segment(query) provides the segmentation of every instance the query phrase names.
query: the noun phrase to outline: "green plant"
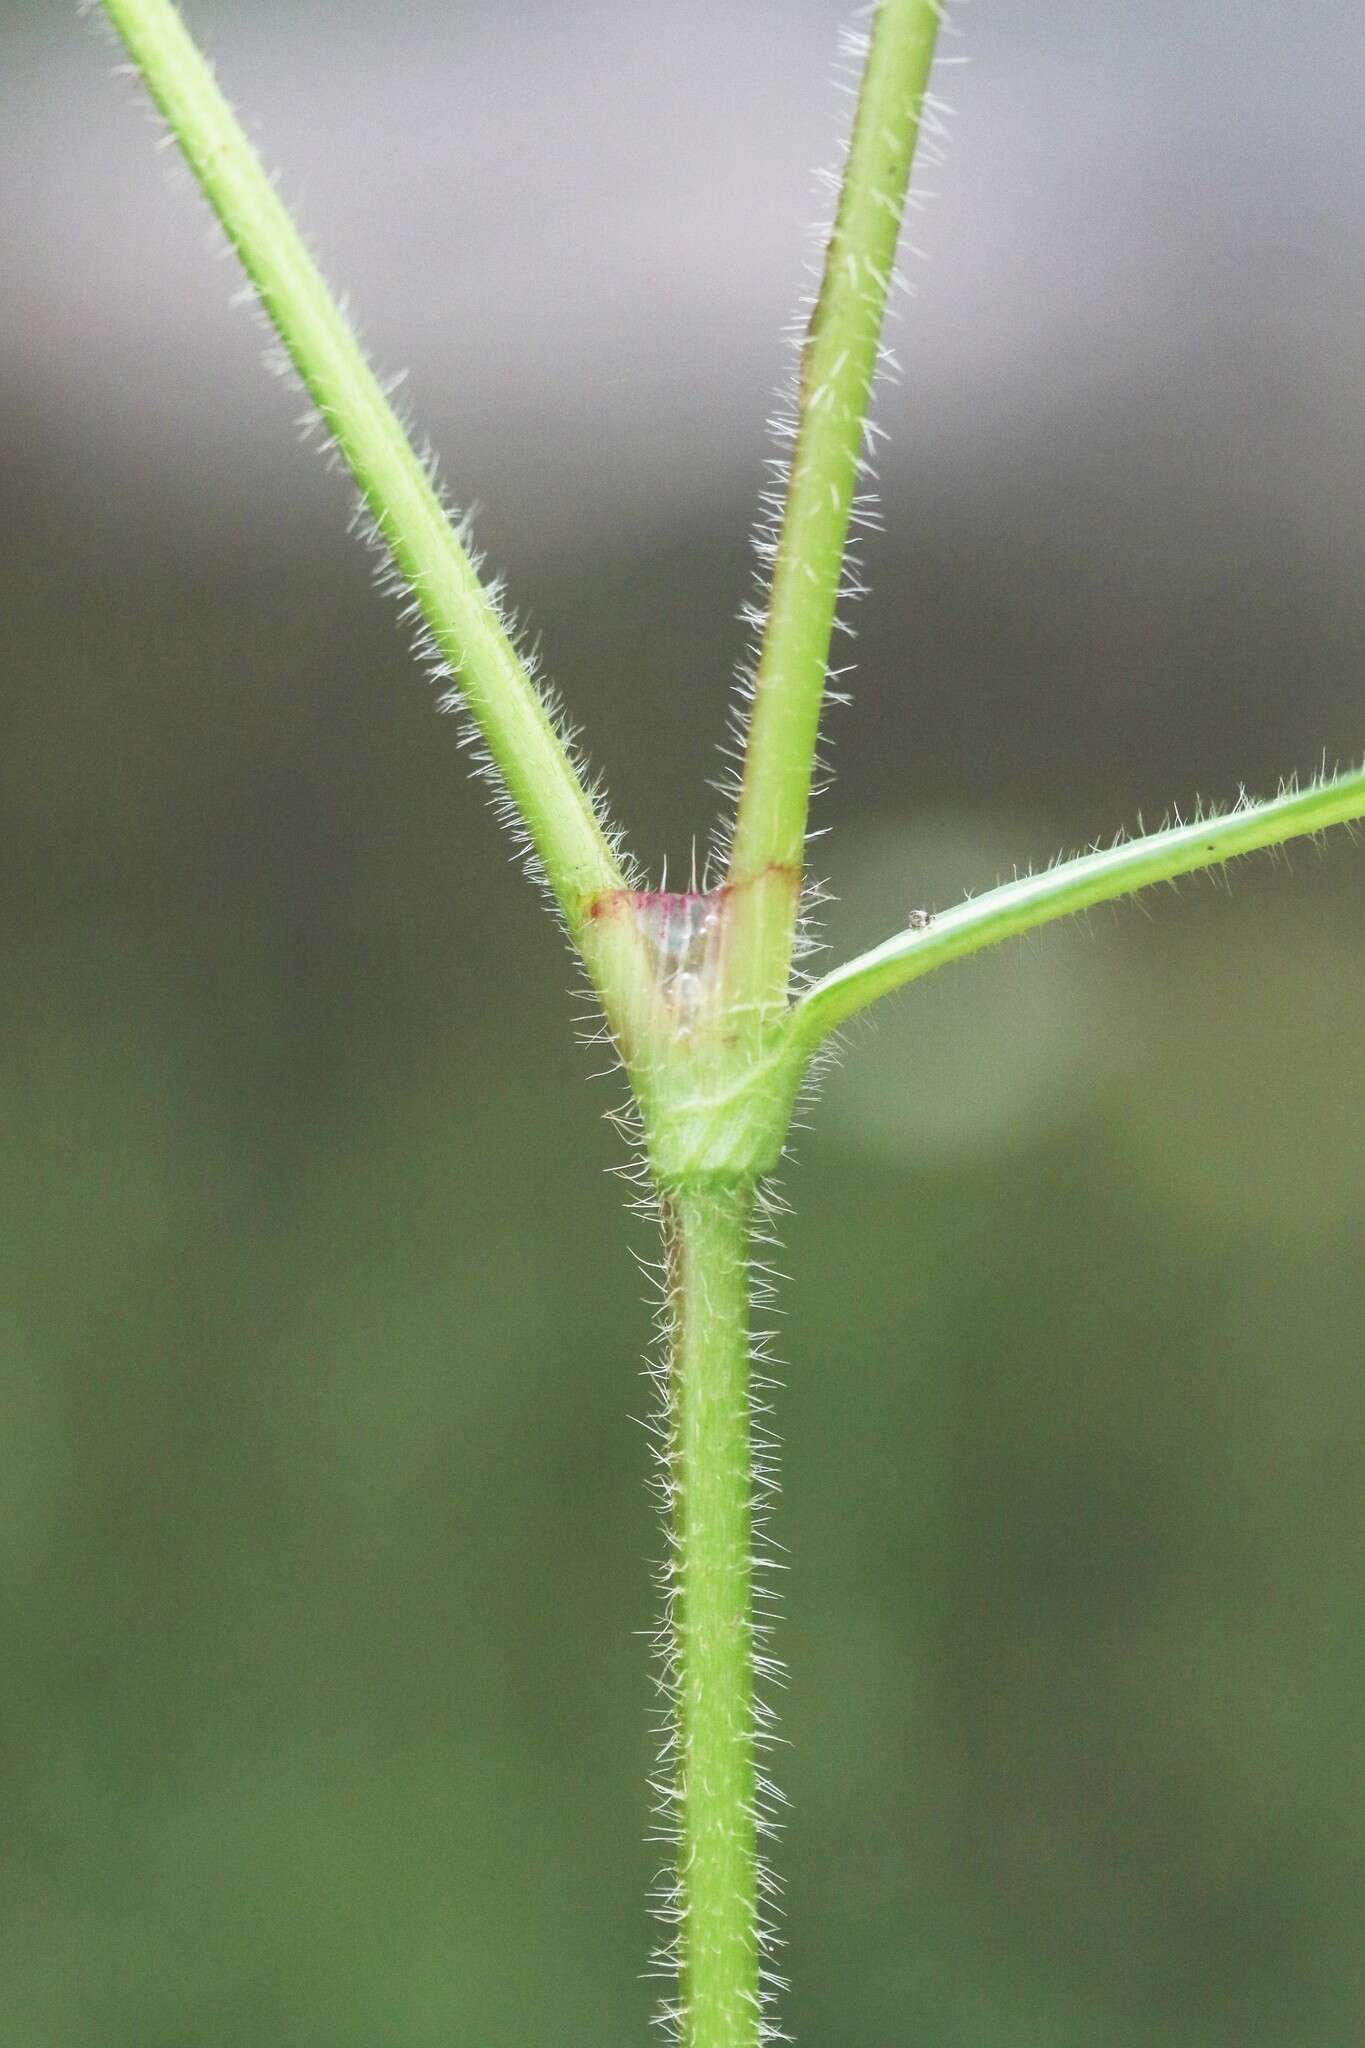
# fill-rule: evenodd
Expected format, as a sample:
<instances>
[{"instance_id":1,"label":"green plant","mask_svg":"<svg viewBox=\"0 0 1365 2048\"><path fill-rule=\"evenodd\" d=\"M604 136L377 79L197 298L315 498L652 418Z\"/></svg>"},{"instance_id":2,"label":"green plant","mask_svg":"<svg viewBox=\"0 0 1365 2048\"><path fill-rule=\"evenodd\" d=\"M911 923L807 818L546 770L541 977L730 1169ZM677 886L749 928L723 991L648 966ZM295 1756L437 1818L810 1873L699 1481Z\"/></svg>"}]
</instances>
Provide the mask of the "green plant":
<instances>
[{"instance_id":1,"label":"green plant","mask_svg":"<svg viewBox=\"0 0 1365 2048\"><path fill-rule=\"evenodd\" d=\"M806 824L829 651L864 458L867 406L938 21L935 0L883 0L868 40L859 110L824 277L801 357L789 482L777 511L732 823L700 888L650 889L607 824L562 723L528 671L492 594L270 184L168 0L103 0L239 254L327 430L358 479L376 539L388 552L438 664L454 676L496 784L584 964L631 1085L632 1123L664 1234L665 1296L659 1448L671 1543L661 1647L673 1722L659 1789L679 1849L661 1906L670 1937L660 1961L679 1986L664 2013L688 2048L747 2048L771 2031L759 1843L769 1795L760 1764L766 1722L757 1693L767 1651L755 1616L754 1549L766 1491L765 1444L751 1370L752 1254L800 1086L833 1032L884 993L1003 939L1113 897L1365 814L1365 770L1094 852L907 926L872 951L805 986L793 970L800 942Z\"/></svg>"}]
</instances>

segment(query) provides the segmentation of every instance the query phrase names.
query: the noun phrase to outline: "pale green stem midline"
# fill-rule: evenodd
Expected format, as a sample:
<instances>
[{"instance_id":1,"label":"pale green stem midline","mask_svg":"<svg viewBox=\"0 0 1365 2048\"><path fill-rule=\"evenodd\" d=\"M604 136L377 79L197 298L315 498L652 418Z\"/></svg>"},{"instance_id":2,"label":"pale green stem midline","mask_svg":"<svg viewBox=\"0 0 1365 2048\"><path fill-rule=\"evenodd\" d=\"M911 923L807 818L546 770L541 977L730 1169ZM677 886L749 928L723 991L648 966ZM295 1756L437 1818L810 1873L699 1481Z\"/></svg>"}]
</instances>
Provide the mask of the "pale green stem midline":
<instances>
[{"instance_id":1,"label":"pale green stem midline","mask_svg":"<svg viewBox=\"0 0 1365 2048\"><path fill-rule=\"evenodd\" d=\"M752 1465L750 1435L747 1239L752 1193L742 1186L673 1189L663 1199L671 1314L670 1394L673 1428L674 1653L678 1693L677 1778L681 1931L679 1999L683 2048L755 2048L759 2040L759 1964L751 1562Z\"/></svg>"},{"instance_id":2,"label":"pale green stem midline","mask_svg":"<svg viewBox=\"0 0 1365 2048\"><path fill-rule=\"evenodd\" d=\"M301 380L360 485L364 499L442 655L459 675L464 701L515 804L575 937L581 933L584 899L623 886L621 875L581 781L426 472L257 157L170 0L101 0L254 284Z\"/></svg>"},{"instance_id":3,"label":"pale green stem midline","mask_svg":"<svg viewBox=\"0 0 1365 2048\"><path fill-rule=\"evenodd\" d=\"M1157 884L1365 816L1365 772L1364 768L1270 800L1243 804L1230 813L1179 825L1062 863L1042 873L1023 877L932 917L927 926L901 932L816 982L793 1008L789 1028L793 1042L807 1050L877 998L944 965L1052 921Z\"/></svg>"},{"instance_id":4,"label":"pale green stem midline","mask_svg":"<svg viewBox=\"0 0 1365 2048\"><path fill-rule=\"evenodd\" d=\"M838 210L800 366L797 431L756 679L729 880L743 884L773 867L800 870L816 739L852 507L861 463L865 422L887 296L892 279L906 189L939 22L938 0L883 0L875 18ZM786 957L772 963L785 989Z\"/></svg>"}]
</instances>

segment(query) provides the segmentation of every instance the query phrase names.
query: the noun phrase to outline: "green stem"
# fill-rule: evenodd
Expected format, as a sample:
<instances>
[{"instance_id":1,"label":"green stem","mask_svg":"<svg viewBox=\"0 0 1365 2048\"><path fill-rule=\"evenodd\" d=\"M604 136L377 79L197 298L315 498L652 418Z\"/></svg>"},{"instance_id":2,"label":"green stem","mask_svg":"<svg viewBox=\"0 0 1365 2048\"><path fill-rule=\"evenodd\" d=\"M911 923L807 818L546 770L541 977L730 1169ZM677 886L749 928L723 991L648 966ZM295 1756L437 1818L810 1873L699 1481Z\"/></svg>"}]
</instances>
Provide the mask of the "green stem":
<instances>
[{"instance_id":1,"label":"green stem","mask_svg":"<svg viewBox=\"0 0 1365 2048\"><path fill-rule=\"evenodd\" d=\"M1365 817L1365 772L1364 768L1270 800L1244 803L1228 814L1200 819L1085 855L1001 886L898 934L822 978L808 990L791 1013L790 1039L806 1051L877 998L944 965L1052 921L1186 874Z\"/></svg>"},{"instance_id":2,"label":"green stem","mask_svg":"<svg viewBox=\"0 0 1365 2048\"><path fill-rule=\"evenodd\" d=\"M801 869L818 726L854 497L863 462L865 422L907 186L939 21L939 0L882 0L873 27L844 180L819 293L801 358L795 443L756 677L729 877L733 884L754 883L773 871L794 877ZM772 906L755 894L755 972L764 984L751 993L760 1003L785 994L790 963L794 893Z\"/></svg>"},{"instance_id":3,"label":"green stem","mask_svg":"<svg viewBox=\"0 0 1365 2048\"><path fill-rule=\"evenodd\" d=\"M672 1656L677 1718L674 1792L678 1817L679 2037L685 2048L755 2048L760 2039L760 1966L754 1705L754 1633L751 1574L753 1485L749 1385L747 1236L753 1196L747 1186L673 1189L663 1199L670 1311L670 1405L673 1513Z\"/></svg>"},{"instance_id":4,"label":"green stem","mask_svg":"<svg viewBox=\"0 0 1365 2048\"><path fill-rule=\"evenodd\" d=\"M356 478L376 527L413 594L441 656L460 677L463 698L526 828L575 939L582 935L587 898L623 886L618 865L563 743L440 501L439 496L245 134L170 0L101 0L227 234L319 413Z\"/></svg>"}]
</instances>

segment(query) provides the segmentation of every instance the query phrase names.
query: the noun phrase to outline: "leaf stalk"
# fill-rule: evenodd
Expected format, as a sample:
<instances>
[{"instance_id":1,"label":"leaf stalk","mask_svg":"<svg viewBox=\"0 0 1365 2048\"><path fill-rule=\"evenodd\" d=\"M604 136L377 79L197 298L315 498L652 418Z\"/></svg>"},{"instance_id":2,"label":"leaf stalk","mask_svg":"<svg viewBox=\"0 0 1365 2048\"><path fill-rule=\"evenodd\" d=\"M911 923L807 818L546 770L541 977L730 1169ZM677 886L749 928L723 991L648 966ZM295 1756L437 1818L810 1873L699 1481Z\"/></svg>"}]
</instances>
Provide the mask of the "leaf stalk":
<instances>
[{"instance_id":1,"label":"leaf stalk","mask_svg":"<svg viewBox=\"0 0 1365 2048\"><path fill-rule=\"evenodd\" d=\"M1203 817L1083 855L1036 874L1020 877L899 933L818 980L792 1008L790 1034L805 1052L877 999L942 966L1056 920L1188 874L1365 818L1365 772L1363 768L1263 801L1244 801L1228 813Z\"/></svg>"}]
</instances>

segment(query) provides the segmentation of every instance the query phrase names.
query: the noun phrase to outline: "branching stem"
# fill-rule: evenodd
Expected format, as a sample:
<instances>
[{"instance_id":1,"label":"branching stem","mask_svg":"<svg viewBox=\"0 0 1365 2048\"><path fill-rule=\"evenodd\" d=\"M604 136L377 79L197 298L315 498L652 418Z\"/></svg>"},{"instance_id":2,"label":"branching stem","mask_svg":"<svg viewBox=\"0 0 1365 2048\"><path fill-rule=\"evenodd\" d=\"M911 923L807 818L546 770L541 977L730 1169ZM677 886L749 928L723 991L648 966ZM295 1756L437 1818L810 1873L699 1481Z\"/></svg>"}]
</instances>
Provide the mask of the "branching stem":
<instances>
[{"instance_id":1,"label":"branching stem","mask_svg":"<svg viewBox=\"0 0 1365 2048\"><path fill-rule=\"evenodd\" d=\"M822 1038L878 997L952 960L1091 905L1365 814L1365 770L1083 857L922 921L829 975L792 1004L789 982L817 728L888 288L939 17L939 0L881 0L874 23L843 190L801 366L796 445L774 566L727 884L716 891L653 894L627 886L581 778L415 452L256 156L169 0L102 0L231 240L445 659L460 675L465 701L528 833L601 996L633 1085L664 1213L670 1313L671 1669L678 1717L671 1790L678 1821L679 2037L685 2048L758 2048L763 2037L752 1599L753 1473L747 1245L756 1183L777 1164L802 1068Z\"/></svg>"},{"instance_id":2,"label":"branching stem","mask_svg":"<svg viewBox=\"0 0 1365 2048\"><path fill-rule=\"evenodd\" d=\"M305 388L350 468L403 580L411 589L439 652L460 679L464 701L514 802L575 938L582 932L582 906L593 894L622 886L622 876L574 766L430 480L426 466L413 447L256 154L170 0L102 0L258 293Z\"/></svg>"}]
</instances>

